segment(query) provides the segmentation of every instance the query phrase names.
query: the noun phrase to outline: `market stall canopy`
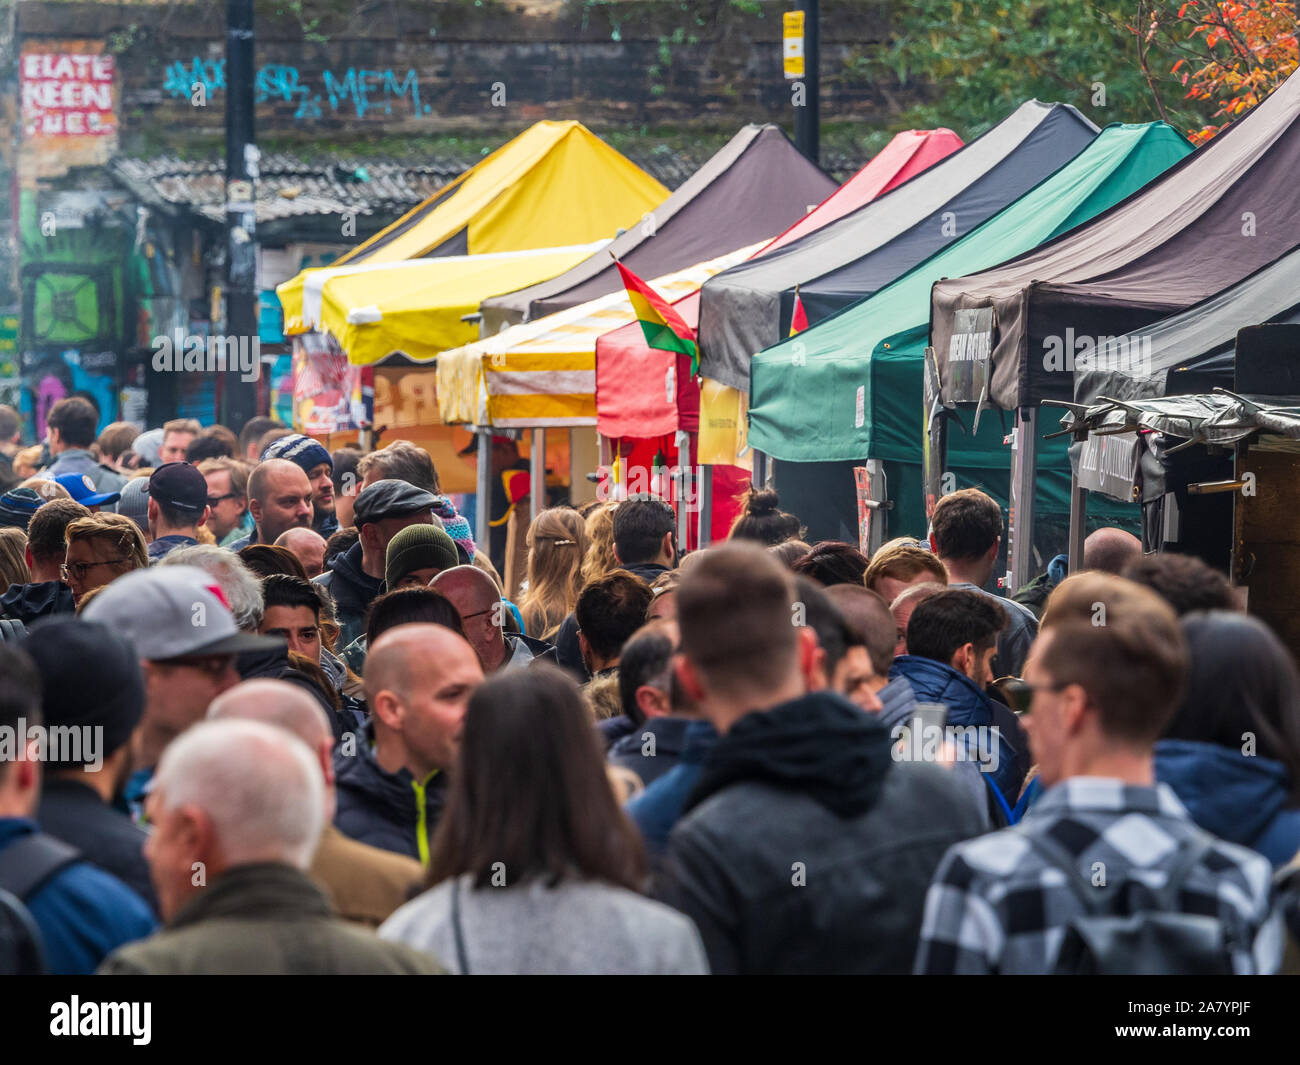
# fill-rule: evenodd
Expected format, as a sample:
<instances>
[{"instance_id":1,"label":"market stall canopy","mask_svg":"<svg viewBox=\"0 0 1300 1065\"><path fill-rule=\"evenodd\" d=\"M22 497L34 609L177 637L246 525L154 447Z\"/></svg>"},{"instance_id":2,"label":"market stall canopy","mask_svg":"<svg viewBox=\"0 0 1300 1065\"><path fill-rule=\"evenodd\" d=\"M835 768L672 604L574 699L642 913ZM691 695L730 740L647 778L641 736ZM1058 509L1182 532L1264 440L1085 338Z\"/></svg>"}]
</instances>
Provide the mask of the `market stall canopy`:
<instances>
[{"instance_id":1,"label":"market stall canopy","mask_svg":"<svg viewBox=\"0 0 1300 1065\"><path fill-rule=\"evenodd\" d=\"M635 321L601 337L597 344L597 431L610 438L659 436L679 430L701 433L700 461L709 464L745 464L745 394L716 382L702 387L687 373L679 374L677 403L658 403L658 391L634 373L621 371L640 365L657 364L660 356L646 345L642 328ZM900 132L863 168L822 203L766 245L752 258L756 259L817 230L905 182L961 147L961 140L950 129ZM679 300L673 307L692 329L699 325L699 292ZM715 416L701 421L702 404L716 407ZM707 449L703 435L710 434Z\"/></svg>"},{"instance_id":2,"label":"market stall canopy","mask_svg":"<svg viewBox=\"0 0 1300 1065\"><path fill-rule=\"evenodd\" d=\"M390 264L420 258L470 255L553 247L613 238L619 229L631 227L669 195L666 188L576 121L537 123L343 257L333 265ZM287 332L301 331L299 295L305 275L301 274L278 289L284 308Z\"/></svg>"},{"instance_id":3,"label":"market stall canopy","mask_svg":"<svg viewBox=\"0 0 1300 1065\"><path fill-rule=\"evenodd\" d=\"M1292 251L1242 281L1183 311L1121 337L1100 338L1096 350L1076 357L1074 369L1074 402L1091 406L1103 395L1128 402L1203 388L1209 374L1219 377L1226 384L1232 382L1237 331L1255 323L1300 323L1300 250Z\"/></svg>"},{"instance_id":4,"label":"market stall canopy","mask_svg":"<svg viewBox=\"0 0 1300 1065\"><path fill-rule=\"evenodd\" d=\"M966 275L1018 255L1077 226L1135 192L1192 152L1187 140L1166 124L1109 125L1078 155L988 221L864 301L756 355L751 364L750 443L781 461L811 462L872 458L909 462L920 462L922 375L932 285L941 278ZM1008 462L998 436L1000 464Z\"/></svg>"},{"instance_id":5,"label":"market stall canopy","mask_svg":"<svg viewBox=\"0 0 1300 1065\"><path fill-rule=\"evenodd\" d=\"M600 243L471 256L420 259L396 264L333 268L320 286L319 313L308 319L309 327L331 333L352 363L367 366L397 352L419 362L474 340L479 327L462 319L475 316L483 298L558 274L608 244Z\"/></svg>"},{"instance_id":6,"label":"market stall canopy","mask_svg":"<svg viewBox=\"0 0 1300 1065\"><path fill-rule=\"evenodd\" d=\"M970 232L1082 150L1099 130L1071 106L1028 101L991 130L902 185L824 227L710 280L702 290L700 322L701 365L703 374L738 390L748 389L750 356L782 339L790 328L795 286L854 263L859 298L874 293L956 239Z\"/></svg>"},{"instance_id":7,"label":"market stall canopy","mask_svg":"<svg viewBox=\"0 0 1300 1065\"><path fill-rule=\"evenodd\" d=\"M626 292L618 291L569 309L532 321L439 355L437 372L440 415L444 422L519 428L592 426L596 420L596 346L599 336L629 322L635 325L635 314ZM662 297L671 300L692 292L713 275L758 250L755 244L649 282ZM660 371L656 379L658 390L677 386Z\"/></svg>"},{"instance_id":8,"label":"market stall canopy","mask_svg":"<svg viewBox=\"0 0 1300 1065\"><path fill-rule=\"evenodd\" d=\"M931 342L938 355L943 402L978 402L986 387L991 403L1007 411L1046 398L1069 400L1073 393L1072 358L1102 338L1125 334L1182 310L1235 283L1300 244L1295 222L1300 215L1300 78L1292 76L1268 98L1142 192L1050 244L983 273L937 283L932 294Z\"/></svg>"},{"instance_id":9,"label":"market stall canopy","mask_svg":"<svg viewBox=\"0 0 1300 1065\"><path fill-rule=\"evenodd\" d=\"M804 157L776 125L747 125L665 200L613 241L611 251L632 271L644 278L659 277L763 240L800 218L837 189L834 181ZM611 259L601 253L550 281L483 302L484 331L495 334L502 327L546 316L620 290L623 286Z\"/></svg>"}]
</instances>

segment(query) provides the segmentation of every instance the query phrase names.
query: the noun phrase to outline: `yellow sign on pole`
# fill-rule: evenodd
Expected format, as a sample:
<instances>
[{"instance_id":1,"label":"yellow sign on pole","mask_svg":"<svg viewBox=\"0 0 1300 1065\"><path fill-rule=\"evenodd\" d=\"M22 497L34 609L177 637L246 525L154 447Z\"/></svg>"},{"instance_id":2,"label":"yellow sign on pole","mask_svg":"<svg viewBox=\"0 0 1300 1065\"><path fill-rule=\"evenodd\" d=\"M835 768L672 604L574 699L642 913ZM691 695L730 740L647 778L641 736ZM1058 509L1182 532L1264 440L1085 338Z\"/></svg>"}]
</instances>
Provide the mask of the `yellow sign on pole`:
<instances>
[{"instance_id":1,"label":"yellow sign on pole","mask_svg":"<svg viewBox=\"0 0 1300 1065\"><path fill-rule=\"evenodd\" d=\"M783 72L786 79L802 79L805 75L804 35L805 14L802 10L783 13Z\"/></svg>"}]
</instances>

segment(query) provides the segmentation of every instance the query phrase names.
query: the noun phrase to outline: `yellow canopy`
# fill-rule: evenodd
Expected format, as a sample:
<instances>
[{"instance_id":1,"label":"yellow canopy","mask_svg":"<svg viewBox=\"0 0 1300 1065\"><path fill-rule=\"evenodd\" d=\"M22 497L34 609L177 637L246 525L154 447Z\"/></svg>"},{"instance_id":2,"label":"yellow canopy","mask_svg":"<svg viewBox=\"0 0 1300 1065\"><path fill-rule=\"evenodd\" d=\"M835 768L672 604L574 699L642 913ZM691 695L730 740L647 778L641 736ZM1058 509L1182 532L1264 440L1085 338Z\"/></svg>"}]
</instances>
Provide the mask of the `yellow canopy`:
<instances>
[{"instance_id":1,"label":"yellow canopy","mask_svg":"<svg viewBox=\"0 0 1300 1065\"><path fill-rule=\"evenodd\" d=\"M555 277L606 246L607 240L591 244L517 252L414 260L392 265L330 268L315 297L316 279L309 279L314 298L308 301L312 313L306 319L307 327L330 333L353 364L368 365L398 351L416 360L427 359L471 341L478 333L478 325L462 321L462 316L476 313L482 300Z\"/></svg>"},{"instance_id":2,"label":"yellow canopy","mask_svg":"<svg viewBox=\"0 0 1300 1065\"><path fill-rule=\"evenodd\" d=\"M596 341L601 335L632 322L636 317L626 292L618 291L572 308L503 330L499 334L438 355L437 390L440 415L444 424L465 423L503 427L568 427L596 425ZM657 293L670 302L690 294L715 274L751 256L765 241L650 281Z\"/></svg>"},{"instance_id":3,"label":"yellow canopy","mask_svg":"<svg viewBox=\"0 0 1300 1065\"><path fill-rule=\"evenodd\" d=\"M343 256L335 265L388 264L432 256L467 255L550 247L613 238L619 228L630 228L668 196L668 190L577 121L536 123L386 228ZM303 332L301 298L306 271L277 288L283 306L286 333Z\"/></svg>"}]
</instances>

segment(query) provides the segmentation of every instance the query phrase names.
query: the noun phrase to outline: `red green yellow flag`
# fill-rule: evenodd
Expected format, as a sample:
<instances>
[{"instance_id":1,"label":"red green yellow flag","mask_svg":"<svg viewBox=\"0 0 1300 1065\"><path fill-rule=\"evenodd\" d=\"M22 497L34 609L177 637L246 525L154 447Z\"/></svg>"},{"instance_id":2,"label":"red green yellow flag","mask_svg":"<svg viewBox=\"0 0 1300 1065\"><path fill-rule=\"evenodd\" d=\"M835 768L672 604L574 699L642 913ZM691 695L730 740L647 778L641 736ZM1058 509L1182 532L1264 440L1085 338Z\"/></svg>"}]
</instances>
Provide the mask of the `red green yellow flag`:
<instances>
[{"instance_id":1,"label":"red green yellow flag","mask_svg":"<svg viewBox=\"0 0 1300 1065\"><path fill-rule=\"evenodd\" d=\"M645 281L616 260L617 267L648 346L652 348L684 354L691 358L691 376L698 373L699 355L695 332L666 301L661 298Z\"/></svg>"}]
</instances>

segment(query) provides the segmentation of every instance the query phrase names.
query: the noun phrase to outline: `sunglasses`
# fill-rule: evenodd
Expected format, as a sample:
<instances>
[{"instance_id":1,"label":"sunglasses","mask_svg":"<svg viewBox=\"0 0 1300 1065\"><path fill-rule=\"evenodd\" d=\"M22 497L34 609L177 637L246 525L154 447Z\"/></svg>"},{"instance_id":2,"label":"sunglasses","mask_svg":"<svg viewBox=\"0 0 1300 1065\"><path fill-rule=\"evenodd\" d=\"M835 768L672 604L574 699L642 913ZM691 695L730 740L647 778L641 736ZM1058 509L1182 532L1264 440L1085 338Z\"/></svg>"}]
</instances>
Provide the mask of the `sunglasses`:
<instances>
[{"instance_id":1,"label":"sunglasses","mask_svg":"<svg viewBox=\"0 0 1300 1065\"><path fill-rule=\"evenodd\" d=\"M993 681L988 687L1019 716L1028 715L1030 711L1035 693L1039 691L1058 692L1070 685L1064 682L1035 685L1016 677L1006 676Z\"/></svg>"},{"instance_id":2,"label":"sunglasses","mask_svg":"<svg viewBox=\"0 0 1300 1065\"><path fill-rule=\"evenodd\" d=\"M226 499L241 498L238 493L228 493L223 495L207 497L207 505L214 508Z\"/></svg>"}]
</instances>

